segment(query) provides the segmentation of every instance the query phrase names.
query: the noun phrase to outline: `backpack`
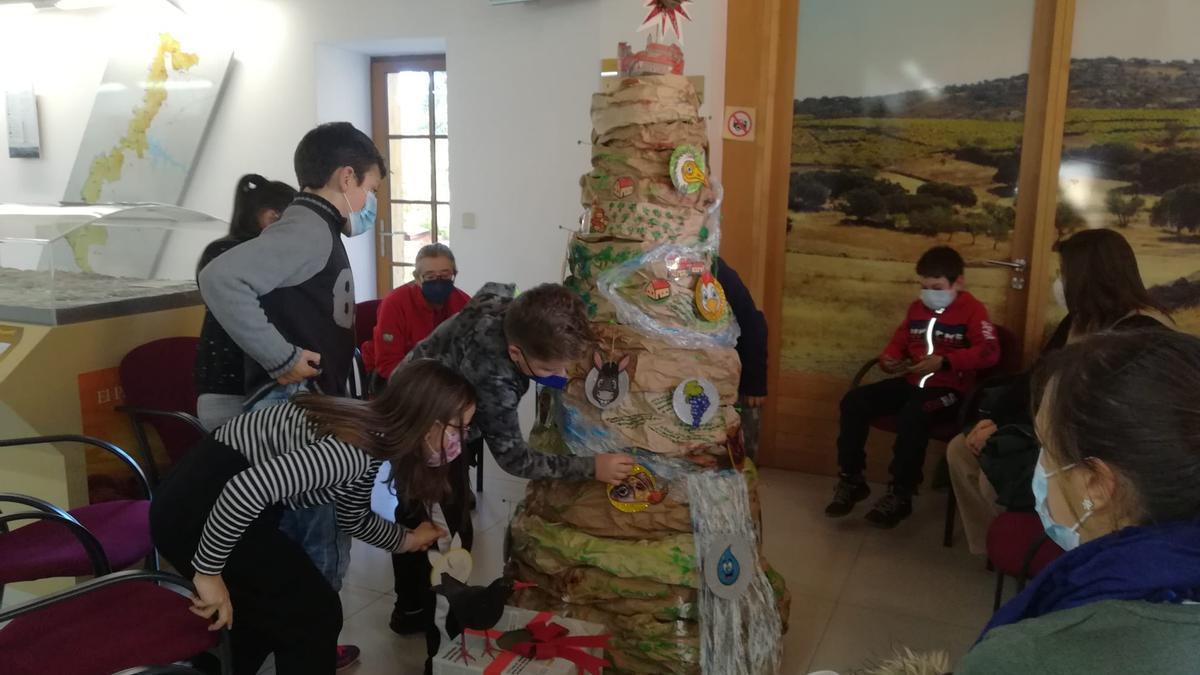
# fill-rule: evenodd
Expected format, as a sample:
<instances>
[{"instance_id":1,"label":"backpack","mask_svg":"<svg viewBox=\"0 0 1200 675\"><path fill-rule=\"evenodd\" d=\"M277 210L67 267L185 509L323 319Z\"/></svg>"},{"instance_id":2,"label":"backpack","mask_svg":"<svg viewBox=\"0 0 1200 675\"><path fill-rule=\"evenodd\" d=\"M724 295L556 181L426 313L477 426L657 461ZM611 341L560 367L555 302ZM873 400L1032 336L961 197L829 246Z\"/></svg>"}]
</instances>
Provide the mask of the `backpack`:
<instances>
[{"instance_id":1,"label":"backpack","mask_svg":"<svg viewBox=\"0 0 1200 675\"><path fill-rule=\"evenodd\" d=\"M1031 426L1022 424L1011 424L1000 427L986 442L979 456L980 467L997 493L996 503L1011 511L1034 511L1035 502L1031 487L1034 470L1040 451L1040 445Z\"/></svg>"}]
</instances>

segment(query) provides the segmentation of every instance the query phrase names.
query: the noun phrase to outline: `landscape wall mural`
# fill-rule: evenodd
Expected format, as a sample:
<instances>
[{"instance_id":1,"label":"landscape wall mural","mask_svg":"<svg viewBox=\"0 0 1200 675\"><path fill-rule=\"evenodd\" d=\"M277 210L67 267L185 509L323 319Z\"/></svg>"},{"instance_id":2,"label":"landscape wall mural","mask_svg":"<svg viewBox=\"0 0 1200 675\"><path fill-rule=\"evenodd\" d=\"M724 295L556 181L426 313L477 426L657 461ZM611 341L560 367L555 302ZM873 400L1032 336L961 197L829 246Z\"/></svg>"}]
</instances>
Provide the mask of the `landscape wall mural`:
<instances>
[{"instance_id":1,"label":"landscape wall mural","mask_svg":"<svg viewBox=\"0 0 1200 675\"><path fill-rule=\"evenodd\" d=\"M1077 4L1056 224L1060 238L1087 227L1115 228L1130 241L1138 258L1140 271L1153 296L1170 309L1180 329L1200 334L1200 44L1194 39L1194 27L1200 24L1200 4L1190 0L1145 0L1130 7L1114 0L1082 0ZM1064 313L1049 299L1048 323L1055 324Z\"/></svg>"},{"instance_id":2,"label":"landscape wall mural","mask_svg":"<svg viewBox=\"0 0 1200 675\"><path fill-rule=\"evenodd\" d=\"M901 4L886 0L802 0L800 8L781 354L783 370L849 377L868 359L877 355L917 294L914 263L925 250L940 243L954 246L968 260L968 289L986 303L994 317L1003 314L1009 276L1006 270L983 266L986 259L1008 257L1022 137L1033 2L1006 0L915 0Z\"/></svg>"}]
</instances>

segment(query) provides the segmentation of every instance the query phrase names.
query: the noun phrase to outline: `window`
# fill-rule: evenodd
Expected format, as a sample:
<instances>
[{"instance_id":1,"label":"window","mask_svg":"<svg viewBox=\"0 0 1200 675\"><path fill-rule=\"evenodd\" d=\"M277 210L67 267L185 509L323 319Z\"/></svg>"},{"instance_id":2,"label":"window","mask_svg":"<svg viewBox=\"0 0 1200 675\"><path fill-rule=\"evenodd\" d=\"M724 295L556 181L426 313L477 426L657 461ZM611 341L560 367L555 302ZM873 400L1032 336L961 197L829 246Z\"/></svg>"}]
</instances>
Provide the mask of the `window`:
<instances>
[{"instance_id":1,"label":"window","mask_svg":"<svg viewBox=\"0 0 1200 675\"><path fill-rule=\"evenodd\" d=\"M449 140L447 118L447 76L444 56L374 59L372 65L372 89L375 139L388 161L390 176L379 192L381 217L378 224L377 258L380 295L411 280L416 254L422 246L437 242L449 244L450 199L449 176Z\"/></svg>"}]
</instances>

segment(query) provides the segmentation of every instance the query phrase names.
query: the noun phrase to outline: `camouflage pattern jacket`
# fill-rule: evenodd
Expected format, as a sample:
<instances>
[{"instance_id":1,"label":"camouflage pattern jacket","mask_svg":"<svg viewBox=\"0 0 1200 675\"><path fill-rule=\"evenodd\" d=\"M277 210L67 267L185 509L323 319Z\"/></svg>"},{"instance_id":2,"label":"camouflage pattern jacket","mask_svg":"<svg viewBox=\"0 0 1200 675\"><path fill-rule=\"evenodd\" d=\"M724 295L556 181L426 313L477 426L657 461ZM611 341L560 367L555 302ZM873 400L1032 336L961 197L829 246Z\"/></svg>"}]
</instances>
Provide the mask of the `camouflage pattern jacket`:
<instances>
[{"instance_id":1,"label":"camouflage pattern jacket","mask_svg":"<svg viewBox=\"0 0 1200 675\"><path fill-rule=\"evenodd\" d=\"M476 391L477 409L471 432L472 441L481 433L500 467L511 474L530 479L553 478L575 480L591 479L594 475L594 459L589 457L558 456L541 453L529 446L520 429L517 405L529 389L530 379L521 372L508 356L508 343L503 326L505 313L515 294L515 285L491 282L484 285L458 314L446 321L410 352L407 359L433 358L456 370L472 383Z\"/></svg>"}]
</instances>

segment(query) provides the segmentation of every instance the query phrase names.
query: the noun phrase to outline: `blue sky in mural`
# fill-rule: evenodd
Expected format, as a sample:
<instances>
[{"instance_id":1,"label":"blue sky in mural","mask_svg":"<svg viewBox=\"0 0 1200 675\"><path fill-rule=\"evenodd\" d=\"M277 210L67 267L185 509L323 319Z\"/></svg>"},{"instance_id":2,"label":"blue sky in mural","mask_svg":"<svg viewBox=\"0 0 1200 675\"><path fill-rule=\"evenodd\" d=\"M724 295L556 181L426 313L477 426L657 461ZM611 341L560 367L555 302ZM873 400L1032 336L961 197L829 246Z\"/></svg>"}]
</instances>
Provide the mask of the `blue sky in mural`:
<instances>
[{"instance_id":1,"label":"blue sky in mural","mask_svg":"<svg viewBox=\"0 0 1200 675\"><path fill-rule=\"evenodd\" d=\"M948 84L960 84L1027 72L1034 0L800 0L796 82L796 97L879 95ZM1200 22L1200 0L1079 0L1073 54L1076 58L1107 56L1200 59L1200 44L1193 35Z\"/></svg>"}]
</instances>

